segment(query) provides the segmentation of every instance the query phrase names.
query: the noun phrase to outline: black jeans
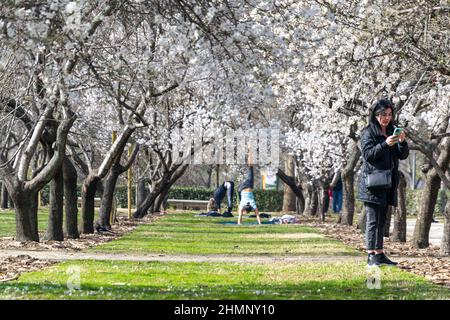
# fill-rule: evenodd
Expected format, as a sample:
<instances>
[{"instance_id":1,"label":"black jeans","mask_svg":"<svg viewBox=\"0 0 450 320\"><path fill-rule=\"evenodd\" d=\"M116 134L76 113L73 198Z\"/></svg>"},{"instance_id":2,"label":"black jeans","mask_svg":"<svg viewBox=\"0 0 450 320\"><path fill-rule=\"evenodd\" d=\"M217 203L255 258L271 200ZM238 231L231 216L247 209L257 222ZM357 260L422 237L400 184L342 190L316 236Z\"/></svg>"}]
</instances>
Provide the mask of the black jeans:
<instances>
[{"instance_id":1,"label":"black jeans","mask_svg":"<svg viewBox=\"0 0 450 320\"><path fill-rule=\"evenodd\" d=\"M227 188L225 187L225 183L220 186L214 193L214 197L217 205L219 209L221 208L221 204L226 192L227 199L228 211L230 212L232 211L233 203L234 186L234 182L232 181L226 181L231 185Z\"/></svg>"},{"instance_id":2,"label":"black jeans","mask_svg":"<svg viewBox=\"0 0 450 320\"><path fill-rule=\"evenodd\" d=\"M367 250L374 250L383 249L383 244L384 230L387 214L388 207L375 204L371 203L365 203L366 217L366 232L365 230L366 246Z\"/></svg>"}]
</instances>

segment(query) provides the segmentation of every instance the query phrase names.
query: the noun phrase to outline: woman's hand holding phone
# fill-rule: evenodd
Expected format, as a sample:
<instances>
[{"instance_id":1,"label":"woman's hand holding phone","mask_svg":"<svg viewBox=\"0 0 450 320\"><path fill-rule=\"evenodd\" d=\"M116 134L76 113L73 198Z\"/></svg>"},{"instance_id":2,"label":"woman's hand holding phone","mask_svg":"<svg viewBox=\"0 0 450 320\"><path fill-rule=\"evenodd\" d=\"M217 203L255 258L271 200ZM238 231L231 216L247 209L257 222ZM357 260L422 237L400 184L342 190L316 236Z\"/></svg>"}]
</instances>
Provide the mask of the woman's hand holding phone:
<instances>
[{"instance_id":1,"label":"woman's hand holding phone","mask_svg":"<svg viewBox=\"0 0 450 320\"><path fill-rule=\"evenodd\" d=\"M399 141L399 136L395 135L390 135L392 136L387 137L386 142L389 146L392 146Z\"/></svg>"}]
</instances>

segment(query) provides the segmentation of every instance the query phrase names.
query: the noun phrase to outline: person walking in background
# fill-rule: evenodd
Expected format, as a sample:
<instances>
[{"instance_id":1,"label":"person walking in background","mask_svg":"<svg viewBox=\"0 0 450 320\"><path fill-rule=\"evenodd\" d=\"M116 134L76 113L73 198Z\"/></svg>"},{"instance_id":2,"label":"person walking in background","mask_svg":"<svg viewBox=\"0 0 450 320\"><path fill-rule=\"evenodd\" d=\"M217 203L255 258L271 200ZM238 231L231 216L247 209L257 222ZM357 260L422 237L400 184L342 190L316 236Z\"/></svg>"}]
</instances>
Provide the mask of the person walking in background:
<instances>
[{"instance_id":1,"label":"person walking in background","mask_svg":"<svg viewBox=\"0 0 450 320\"><path fill-rule=\"evenodd\" d=\"M340 213L342 209L343 195L343 186L342 181L339 173L339 177L336 183L332 188L332 203L333 211L336 215Z\"/></svg>"},{"instance_id":2,"label":"person walking in background","mask_svg":"<svg viewBox=\"0 0 450 320\"><path fill-rule=\"evenodd\" d=\"M394 266L398 264L390 260L385 254L383 248L383 238L388 206L397 206L398 202L397 195L397 188L399 181L399 160L403 160L407 158L409 154L409 149L404 131L394 136L394 127L393 123L394 111L392 103L388 100L381 99L377 102L370 113L369 124L363 131L361 135L361 150L363 158L363 164L360 181L358 199L364 203L366 214L366 224L365 237L368 256L367 262L369 266L389 265Z\"/></svg>"}]
</instances>

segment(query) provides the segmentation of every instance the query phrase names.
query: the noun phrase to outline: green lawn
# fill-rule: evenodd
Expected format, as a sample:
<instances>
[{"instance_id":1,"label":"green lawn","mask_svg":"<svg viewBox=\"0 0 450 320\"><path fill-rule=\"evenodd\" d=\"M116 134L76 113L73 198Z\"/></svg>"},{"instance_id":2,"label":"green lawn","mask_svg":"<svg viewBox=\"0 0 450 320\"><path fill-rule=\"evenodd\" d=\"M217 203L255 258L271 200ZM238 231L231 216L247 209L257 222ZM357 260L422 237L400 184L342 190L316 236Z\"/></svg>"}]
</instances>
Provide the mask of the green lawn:
<instances>
[{"instance_id":1,"label":"green lawn","mask_svg":"<svg viewBox=\"0 0 450 320\"><path fill-rule=\"evenodd\" d=\"M0 211L0 237L12 237L16 234L15 225L15 214L13 210L8 210L4 211ZM38 224L39 232L47 230L48 220L48 209L40 209L38 212Z\"/></svg>"},{"instance_id":2,"label":"green lawn","mask_svg":"<svg viewBox=\"0 0 450 320\"><path fill-rule=\"evenodd\" d=\"M372 277L364 262L351 261L329 262L254 262L250 259L246 262L146 262L83 260L67 261L39 271L22 274L18 280L0 284L0 299L217 299L431 299L450 299L450 289L430 283L424 278L397 268L383 267L379 269L380 289L370 289L365 282ZM142 224L129 235L89 250L113 252L131 252L135 254L156 253L175 254L260 256L264 254L274 256L281 256L337 254L350 256L362 254L356 250L322 236L316 229L300 225L255 225L255 219L246 218L243 226L232 225L237 219L195 217L193 213L171 213L149 224ZM77 290L77 278L81 286Z\"/></svg>"},{"instance_id":3,"label":"green lawn","mask_svg":"<svg viewBox=\"0 0 450 320\"><path fill-rule=\"evenodd\" d=\"M361 255L361 253L336 241L319 234L317 229L298 224L294 225L276 225L270 224L256 225L256 219L248 218L244 220L244 224L240 226L236 225L236 218L195 217L193 213L172 213L163 217L152 224L140 225L135 231L116 240L91 249L95 251L170 254L184 254L207 255L213 254L236 255Z\"/></svg>"},{"instance_id":4,"label":"green lawn","mask_svg":"<svg viewBox=\"0 0 450 320\"><path fill-rule=\"evenodd\" d=\"M15 214L13 210L0 211L0 237L11 237L15 236L16 232L15 227ZM48 214L49 210L47 208L43 208L38 211L38 227L39 233L43 233L47 230L48 222ZM95 215L95 222L98 218L98 210L96 210ZM79 214L80 216L80 209Z\"/></svg>"},{"instance_id":5,"label":"green lawn","mask_svg":"<svg viewBox=\"0 0 450 320\"><path fill-rule=\"evenodd\" d=\"M382 289L369 289L365 281L369 276L365 265L361 263L304 263L300 264L286 263L257 264L253 263L210 263L158 262L90 261L65 262L42 271L22 275L17 282L0 285L0 298L5 299L381 299L450 299L450 289L431 284L422 278L395 268L381 268L380 284ZM68 281L77 284L76 278L68 273L69 268L79 271L79 289L74 285L69 285L73 290L69 292Z\"/></svg>"}]
</instances>

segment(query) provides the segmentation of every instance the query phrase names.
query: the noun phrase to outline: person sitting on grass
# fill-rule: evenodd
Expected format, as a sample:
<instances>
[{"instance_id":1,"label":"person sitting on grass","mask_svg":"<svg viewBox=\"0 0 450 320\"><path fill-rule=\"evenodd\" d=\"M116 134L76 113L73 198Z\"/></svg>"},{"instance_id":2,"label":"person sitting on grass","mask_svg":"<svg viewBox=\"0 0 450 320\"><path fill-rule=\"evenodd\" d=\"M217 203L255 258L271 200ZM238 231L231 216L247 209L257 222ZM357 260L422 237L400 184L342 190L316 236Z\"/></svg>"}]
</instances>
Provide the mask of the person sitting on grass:
<instances>
[{"instance_id":1,"label":"person sitting on grass","mask_svg":"<svg viewBox=\"0 0 450 320\"><path fill-rule=\"evenodd\" d=\"M261 220L258 209L256 203L253 191L254 185L254 178L253 165L251 165L251 152L248 159L249 168L248 166L247 179L238 186L238 190L240 197L240 201L238 211L238 220L237 224L240 225L242 224L242 220L243 214L248 213L254 210L257 218L258 224L261 224Z\"/></svg>"},{"instance_id":2,"label":"person sitting on grass","mask_svg":"<svg viewBox=\"0 0 450 320\"><path fill-rule=\"evenodd\" d=\"M218 207L215 199L211 197L207 205L207 213L203 213L199 215L202 216L208 216L217 217L221 216L220 212L218 211Z\"/></svg>"}]
</instances>

